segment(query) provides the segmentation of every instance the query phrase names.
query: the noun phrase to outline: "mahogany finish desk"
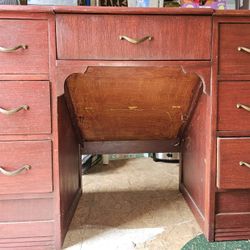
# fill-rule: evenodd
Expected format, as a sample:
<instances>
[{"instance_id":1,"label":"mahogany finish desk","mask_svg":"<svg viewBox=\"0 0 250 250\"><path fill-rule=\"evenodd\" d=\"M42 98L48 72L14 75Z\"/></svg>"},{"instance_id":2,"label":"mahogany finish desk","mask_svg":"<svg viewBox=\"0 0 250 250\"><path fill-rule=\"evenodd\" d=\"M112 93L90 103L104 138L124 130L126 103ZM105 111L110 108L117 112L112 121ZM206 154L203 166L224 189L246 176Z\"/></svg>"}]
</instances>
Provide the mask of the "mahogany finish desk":
<instances>
[{"instance_id":1,"label":"mahogany finish desk","mask_svg":"<svg viewBox=\"0 0 250 250\"><path fill-rule=\"evenodd\" d=\"M99 139L98 141L86 140L82 143L84 151L94 153L182 151L182 164L180 188L197 219L206 237L210 240L233 240L250 238L250 98L250 11L214 11L206 9L154 9L69 7L0 6L0 172L0 249L60 249L81 193L81 181L79 151L79 143L64 99L64 84L67 78L74 73L85 73L89 66L136 67L178 67L198 75L203 83L202 92L195 106L191 119L180 137L169 140L155 136L148 140L111 140ZM125 35L131 38L144 38L140 44L132 45L124 38L118 39L117 35Z\"/></svg>"}]
</instances>

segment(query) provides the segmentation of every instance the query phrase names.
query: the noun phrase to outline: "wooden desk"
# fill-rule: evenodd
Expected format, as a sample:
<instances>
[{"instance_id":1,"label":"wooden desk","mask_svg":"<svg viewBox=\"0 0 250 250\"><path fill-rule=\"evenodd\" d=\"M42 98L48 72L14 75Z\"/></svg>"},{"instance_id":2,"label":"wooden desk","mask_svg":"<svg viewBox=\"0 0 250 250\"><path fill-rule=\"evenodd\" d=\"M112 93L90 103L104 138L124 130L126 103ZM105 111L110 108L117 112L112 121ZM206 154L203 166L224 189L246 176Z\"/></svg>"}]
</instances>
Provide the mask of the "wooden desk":
<instances>
[{"instance_id":1,"label":"wooden desk","mask_svg":"<svg viewBox=\"0 0 250 250\"><path fill-rule=\"evenodd\" d=\"M249 113L250 99L250 57L248 48L250 48L250 11L214 11L207 9L164 9L69 7L0 6L0 47L12 48L18 45L28 45L15 49L13 53L0 52L0 107L8 111L15 108L19 108L8 113L1 109L0 120L0 164L1 168L0 181L0 249L8 248L17 249L60 249L81 193L81 177L79 151L81 142L83 151L89 153L146 152L182 151L182 164L180 178L180 189L197 219L205 235L210 241L246 239L250 238L250 149L250 117ZM74 73L85 73L89 67L155 67L178 68L186 72L192 72L199 76L202 82L202 92L196 104L184 131L175 138L161 138L155 135L150 139L142 137L116 140L98 139L98 141L78 137L67 107L64 95L65 80ZM151 35L155 39L132 46L126 41L118 39L117 35L126 35L136 38Z\"/></svg>"}]
</instances>

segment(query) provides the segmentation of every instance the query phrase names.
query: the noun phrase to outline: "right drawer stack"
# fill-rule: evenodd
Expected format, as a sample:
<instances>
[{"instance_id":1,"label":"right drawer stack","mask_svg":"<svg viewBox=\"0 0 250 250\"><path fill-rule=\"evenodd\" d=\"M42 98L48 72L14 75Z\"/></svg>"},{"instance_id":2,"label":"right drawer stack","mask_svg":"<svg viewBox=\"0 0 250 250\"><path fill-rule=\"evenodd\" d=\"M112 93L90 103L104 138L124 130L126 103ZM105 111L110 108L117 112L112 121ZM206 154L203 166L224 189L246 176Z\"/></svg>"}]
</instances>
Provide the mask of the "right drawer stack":
<instances>
[{"instance_id":1,"label":"right drawer stack","mask_svg":"<svg viewBox=\"0 0 250 250\"><path fill-rule=\"evenodd\" d=\"M245 22L223 23L219 23L219 50L218 73L218 111L217 128L218 132L217 145L217 185L218 191L216 195L216 230L215 239L219 240L236 239L249 239L250 235L250 23L250 19Z\"/></svg>"}]
</instances>

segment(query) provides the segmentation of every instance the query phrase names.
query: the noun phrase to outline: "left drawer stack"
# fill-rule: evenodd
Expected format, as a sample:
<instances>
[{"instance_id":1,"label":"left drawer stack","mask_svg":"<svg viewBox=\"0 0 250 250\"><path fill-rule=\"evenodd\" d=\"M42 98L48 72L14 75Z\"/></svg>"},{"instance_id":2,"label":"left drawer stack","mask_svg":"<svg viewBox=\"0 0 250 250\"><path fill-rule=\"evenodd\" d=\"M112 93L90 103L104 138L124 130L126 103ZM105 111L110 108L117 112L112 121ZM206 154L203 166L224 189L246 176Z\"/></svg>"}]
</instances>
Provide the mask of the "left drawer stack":
<instances>
[{"instance_id":1,"label":"left drawer stack","mask_svg":"<svg viewBox=\"0 0 250 250\"><path fill-rule=\"evenodd\" d=\"M0 69L0 184L0 212L0 249L53 249L53 244L53 184L52 159L51 99L49 75L49 49L48 20L44 19L0 19Z\"/></svg>"}]
</instances>

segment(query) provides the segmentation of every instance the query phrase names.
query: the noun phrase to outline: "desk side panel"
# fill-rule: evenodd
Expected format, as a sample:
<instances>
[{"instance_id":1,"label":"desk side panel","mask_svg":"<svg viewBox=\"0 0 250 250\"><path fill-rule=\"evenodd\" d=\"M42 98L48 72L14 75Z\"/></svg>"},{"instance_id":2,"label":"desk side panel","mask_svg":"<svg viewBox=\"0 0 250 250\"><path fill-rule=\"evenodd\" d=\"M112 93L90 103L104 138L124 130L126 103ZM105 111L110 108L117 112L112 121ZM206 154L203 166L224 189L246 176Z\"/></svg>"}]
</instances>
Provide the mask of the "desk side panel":
<instances>
[{"instance_id":1,"label":"desk side panel","mask_svg":"<svg viewBox=\"0 0 250 250\"><path fill-rule=\"evenodd\" d=\"M65 101L64 96L60 96L58 99L58 114L59 150L59 163L60 185L60 195L61 217L61 231L62 239L65 237L67 230L72 218L81 194L81 179L80 162L79 145L76 138L70 119L67 107Z\"/></svg>"},{"instance_id":2,"label":"desk side panel","mask_svg":"<svg viewBox=\"0 0 250 250\"><path fill-rule=\"evenodd\" d=\"M205 218L206 208L205 209L206 200L205 202L206 196L205 194L206 190L206 170L209 166L210 158L209 152L211 135L210 132L210 118L211 112L209 108L210 104L210 100L208 95L202 95L193 115L192 119L189 125L184 136L184 140L182 148L182 167L180 184L180 188L183 193L184 197L187 201L200 225L204 232L205 222Z\"/></svg>"}]
</instances>

